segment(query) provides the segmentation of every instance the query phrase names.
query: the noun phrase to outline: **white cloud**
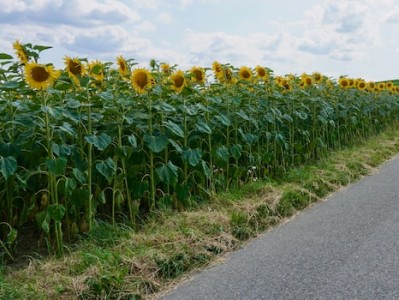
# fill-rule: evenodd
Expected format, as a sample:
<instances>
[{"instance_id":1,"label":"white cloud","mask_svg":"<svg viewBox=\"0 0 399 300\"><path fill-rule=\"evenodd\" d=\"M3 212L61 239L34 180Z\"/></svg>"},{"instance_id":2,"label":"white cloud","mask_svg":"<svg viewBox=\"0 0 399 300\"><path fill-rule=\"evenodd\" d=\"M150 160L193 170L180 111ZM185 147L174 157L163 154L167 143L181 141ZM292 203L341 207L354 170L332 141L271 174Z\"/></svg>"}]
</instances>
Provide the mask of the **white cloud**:
<instances>
[{"instance_id":1,"label":"white cloud","mask_svg":"<svg viewBox=\"0 0 399 300\"><path fill-rule=\"evenodd\" d=\"M54 24L54 26L60 25L91 26L112 23L136 22L140 20L138 13L119 1L115 0L106 0L102 1L96 0L87 0L83 1L77 0L59 0L55 1L47 0L32 0L27 2L22 2L17 0L16 9L2 9L0 12L0 24L16 24L17 26L28 23L41 24ZM12 7L9 0L0 0L5 2L6 8ZM0 2L0 5L4 4Z\"/></svg>"},{"instance_id":2,"label":"white cloud","mask_svg":"<svg viewBox=\"0 0 399 300\"><path fill-rule=\"evenodd\" d=\"M373 12L373 7L364 2L357 1L337 0L328 0L324 4L314 6L305 14L306 18L302 23L303 36L298 39L297 44L298 50L316 55L323 55L335 60L343 60L347 61L361 58L365 56L368 48L378 45L378 18ZM370 4L373 0L369 0Z\"/></svg>"},{"instance_id":3,"label":"white cloud","mask_svg":"<svg viewBox=\"0 0 399 300\"><path fill-rule=\"evenodd\" d=\"M156 30L156 26L151 22L147 21L144 21L134 26L135 31L138 32L154 32Z\"/></svg>"},{"instance_id":4,"label":"white cloud","mask_svg":"<svg viewBox=\"0 0 399 300\"><path fill-rule=\"evenodd\" d=\"M164 13L160 13L157 17L157 21L160 23L165 24L169 24L171 23L173 18L172 17L170 13L162 12Z\"/></svg>"},{"instance_id":5,"label":"white cloud","mask_svg":"<svg viewBox=\"0 0 399 300\"><path fill-rule=\"evenodd\" d=\"M272 61L278 61L283 59L287 59L283 47L283 40L284 36L280 34L269 35L262 33L253 33L246 36L227 34L222 32L208 33L196 33L192 31L186 31L185 42L189 49L188 53L190 60L193 64L197 64L210 66L213 61L217 60L223 63L230 63L234 65L243 65L254 66L258 64L266 64Z\"/></svg>"}]
</instances>

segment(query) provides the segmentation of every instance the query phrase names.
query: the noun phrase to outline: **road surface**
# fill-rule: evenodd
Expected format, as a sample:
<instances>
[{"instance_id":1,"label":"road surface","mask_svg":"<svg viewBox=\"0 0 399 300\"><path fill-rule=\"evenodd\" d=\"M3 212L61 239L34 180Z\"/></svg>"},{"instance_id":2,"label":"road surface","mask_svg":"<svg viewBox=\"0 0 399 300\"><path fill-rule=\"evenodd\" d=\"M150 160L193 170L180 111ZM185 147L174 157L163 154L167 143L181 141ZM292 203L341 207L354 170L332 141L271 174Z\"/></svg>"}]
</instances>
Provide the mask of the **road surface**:
<instances>
[{"instance_id":1,"label":"road surface","mask_svg":"<svg viewBox=\"0 0 399 300\"><path fill-rule=\"evenodd\" d=\"M242 249L230 255L222 264L208 269L200 273L187 283L181 285L162 299L169 300L188 299L192 300L219 299L378 299L399 299L399 156L382 165L376 174L364 178L358 182L320 202L299 214L290 221L261 235Z\"/></svg>"}]
</instances>

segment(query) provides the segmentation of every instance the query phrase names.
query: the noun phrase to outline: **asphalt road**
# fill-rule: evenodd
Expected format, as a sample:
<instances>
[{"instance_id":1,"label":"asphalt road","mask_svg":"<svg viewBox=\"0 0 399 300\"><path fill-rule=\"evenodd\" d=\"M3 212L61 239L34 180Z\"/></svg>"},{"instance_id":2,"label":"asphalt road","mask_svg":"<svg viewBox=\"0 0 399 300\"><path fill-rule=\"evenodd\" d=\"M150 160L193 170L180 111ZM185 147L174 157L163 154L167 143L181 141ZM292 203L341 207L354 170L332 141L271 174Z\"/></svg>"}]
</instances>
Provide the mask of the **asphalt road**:
<instances>
[{"instance_id":1,"label":"asphalt road","mask_svg":"<svg viewBox=\"0 0 399 300\"><path fill-rule=\"evenodd\" d=\"M290 221L260 236L245 247L229 256L222 264L208 269L198 274L189 282L178 287L163 299L202 299L370 299L399 299L399 156L383 165L376 174L365 178L299 214Z\"/></svg>"}]
</instances>

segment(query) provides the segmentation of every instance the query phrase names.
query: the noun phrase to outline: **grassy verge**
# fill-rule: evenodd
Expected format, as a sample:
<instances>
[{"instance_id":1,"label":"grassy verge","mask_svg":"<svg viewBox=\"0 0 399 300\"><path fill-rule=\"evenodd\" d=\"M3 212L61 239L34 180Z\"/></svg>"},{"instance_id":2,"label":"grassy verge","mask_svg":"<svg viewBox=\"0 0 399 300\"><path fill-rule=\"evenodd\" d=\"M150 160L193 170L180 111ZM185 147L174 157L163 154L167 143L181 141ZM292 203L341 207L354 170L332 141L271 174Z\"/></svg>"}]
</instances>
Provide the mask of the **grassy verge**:
<instances>
[{"instance_id":1,"label":"grassy verge","mask_svg":"<svg viewBox=\"0 0 399 300\"><path fill-rule=\"evenodd\" d=\"M334 152L316 163L296 168L290 171L281 180L270 182L253 182L240 189L218 195L208 203L203 204L189 211L179 212L166 211L153 215L141 229L136 231L124 226L114 226L104 223L96 229L86 238L70 249L70 254L60 259L52 257L39 260L31 259L29 265L23 268L9 266L0 271L0 299L141 299L154 298L178 282L182 277L211 263L218 257L243 245L247 240L272 227L303 208L367 174L372 173L376 167L399 152L399 130L392 129L355 147Z\"/></svg>"}]
</instances>

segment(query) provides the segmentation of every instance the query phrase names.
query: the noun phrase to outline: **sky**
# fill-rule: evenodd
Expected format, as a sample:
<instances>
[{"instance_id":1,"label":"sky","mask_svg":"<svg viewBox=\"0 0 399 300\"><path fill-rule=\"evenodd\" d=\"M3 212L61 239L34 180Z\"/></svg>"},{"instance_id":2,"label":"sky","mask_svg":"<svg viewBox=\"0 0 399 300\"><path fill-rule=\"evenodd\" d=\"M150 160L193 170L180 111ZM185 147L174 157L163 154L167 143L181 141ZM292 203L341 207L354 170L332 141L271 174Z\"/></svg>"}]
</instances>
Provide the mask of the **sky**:
<instances>
[{"instance_id":1,"label":"sky","mask_svg":"<svg viewBox=\"0 0 399 300\"><path fill-rule=\"evenodd\" d=\"M311 73L316 71L335 79L341 75L375 81L399 78L399 0L198 0L0 0L0 51L13 55L12 44L17 38L22 43L53 46L41 54L40 63L51 63L62 69L64 55L113 62L118 55L135 60L139 66L148 66L151 59L171 64L185 70L193 66L211 67L213 61L232 64L237 67L244 66L254 67L260 65L272 69L275 75Z\"/></svg>"}]
</instances>

